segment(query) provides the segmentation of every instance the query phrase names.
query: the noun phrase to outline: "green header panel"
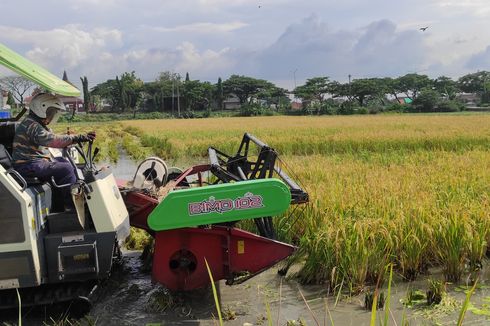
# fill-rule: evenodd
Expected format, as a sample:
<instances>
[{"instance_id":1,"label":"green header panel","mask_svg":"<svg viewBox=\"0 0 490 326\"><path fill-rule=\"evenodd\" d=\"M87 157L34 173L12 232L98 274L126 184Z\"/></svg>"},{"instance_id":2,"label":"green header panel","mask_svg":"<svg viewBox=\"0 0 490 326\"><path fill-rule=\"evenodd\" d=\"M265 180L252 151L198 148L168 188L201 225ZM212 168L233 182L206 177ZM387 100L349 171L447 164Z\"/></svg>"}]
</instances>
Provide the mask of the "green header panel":
<instances>
[{"instance_id":1,"label":"green header panel","mask_svg":"<svg viewBox=\"0 0 490 326\"><path fill-rule=\"evenodd\" d=\"M260 179L240 182L177 190L170 192L148 217L148 224L152 230L158 231L176 229L186 227L242 220L277 215L287 210L291 201L290 189L281 181L277 179Z\"/></svg>"},{"instance_id":2,"label":"green header panel","mask_svg":"<svg viewBox=\"0 0 490 326\"><path fill-rule=\"evenodd\" d=\"M70 84L66 82L34 63L28 60L0 43L0 64L30 80L49 91L50 92L64 96L70 96L77 97L81 94L79 90Z\"/></svg>"}]
</instances>

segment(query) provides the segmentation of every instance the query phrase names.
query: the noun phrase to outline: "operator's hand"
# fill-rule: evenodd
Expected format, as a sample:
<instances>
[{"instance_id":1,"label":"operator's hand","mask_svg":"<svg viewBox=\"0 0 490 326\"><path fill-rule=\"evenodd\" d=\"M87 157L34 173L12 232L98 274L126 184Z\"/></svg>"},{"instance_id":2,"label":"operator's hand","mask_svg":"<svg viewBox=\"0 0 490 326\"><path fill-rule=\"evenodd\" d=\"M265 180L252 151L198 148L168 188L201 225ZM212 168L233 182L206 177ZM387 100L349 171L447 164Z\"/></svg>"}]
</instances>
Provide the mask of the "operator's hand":
<instances>
[{"instance_id":1,"label":"operator's hand","mask_svg":"<svg viewBox=\"0 0 490 326\"><path fill-rule=\"evenodd\" d=\"M88 132L86 136L88 137L90 141L94 141L96 138L96 133L95 131L91 131L89 132Z\"/></svg>"},{"instance_id":2,"label":"operator's hand","mask_svg":"<svg viewBox=\"0 0 490 326\"><path fill-rule=\"evenodd\" d=\"M77 142L85 142L94 141L96 137L96 133L93 131L86 134L80 134L76 136L75 136L74 140Z\"/></svg>"}]
</instances>

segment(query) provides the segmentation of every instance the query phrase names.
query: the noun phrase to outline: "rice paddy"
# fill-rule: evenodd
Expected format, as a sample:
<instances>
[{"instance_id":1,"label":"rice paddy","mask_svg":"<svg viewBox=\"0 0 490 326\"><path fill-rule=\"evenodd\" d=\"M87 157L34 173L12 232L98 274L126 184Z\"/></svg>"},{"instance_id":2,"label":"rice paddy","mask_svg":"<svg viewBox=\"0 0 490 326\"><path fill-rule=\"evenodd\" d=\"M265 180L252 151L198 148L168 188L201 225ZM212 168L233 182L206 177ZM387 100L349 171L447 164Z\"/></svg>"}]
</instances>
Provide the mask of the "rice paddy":
<instances>
[{"instance_id":1,"label":"rice paddy","mask_svg":"<svg viewBox=\"0 0 490 326\"><path fill-rule=\"evenodd\" d=\"M399 116L309 117L290 117L286 116L268 117L236 118L153 120L123 122L126 130L141 137L143 144L173 159L205 156L210 144L227 152L235 150L244 132L250 132L266 142L284 156L295 155L309 156L317 154L321 155L344 154L370 158L369 153L381 153L389 159L397 159L399 155L394 157L391 153L404 154L418 150L427 151L437 150L454 151L466 151L472 149L490 149L490 127L490 115L466 115L410 116Z\"/></svg>"},{"instance_id":2,"label":"rice paddy","mask_svg":"<svg viewBox=\"0 0 490 326\"><path fill-rule=\"evenodd\" d=\"M388 264L393 263L395 270L407 280L413 280L434 266L441 267L446 281L457 282L463 277L476 275L485 256L490 235L490 115L394 115L387 116L223 118L194 120L177 120L127 121L104 128L104 137L97 140L111 153L123 147L131 157L140 159L150 153L172 161L184 159L188 162L199 162L203 160L210 145L232 154L236 149L244 132L250 132L277 150L294 177L304 186L310 195L311 202L298 219L286 215L276 219L280 238L301 246L296 258L302 266L297 276L305 283L325 283L332 289L344 288L353 293L359 292L365 285L374 284L383 278ZM112 159L117 160L116 154L109 154ZM79 125L83 130L90 127Z\"/></svg>"}]
</instances>

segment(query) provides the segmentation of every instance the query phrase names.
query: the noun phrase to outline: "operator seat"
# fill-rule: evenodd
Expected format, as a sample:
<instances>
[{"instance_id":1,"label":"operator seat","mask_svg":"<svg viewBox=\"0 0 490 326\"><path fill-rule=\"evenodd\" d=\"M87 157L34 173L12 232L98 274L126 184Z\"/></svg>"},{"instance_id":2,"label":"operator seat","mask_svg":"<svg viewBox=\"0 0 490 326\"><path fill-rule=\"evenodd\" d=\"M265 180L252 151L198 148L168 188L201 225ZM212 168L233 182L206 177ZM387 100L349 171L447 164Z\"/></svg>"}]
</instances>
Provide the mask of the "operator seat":
<instances>
[{"instance_id":1,"label":"operator seat","mask_svg":"<svg viewBox=\"0 0 490 326\"><path fill-rule=\"evenodd\" d=\"M6 147L2 144L0 144L0 164L4 169L8 171L8 170L13 169L12 159L9 152ZM43 182L39 179L36 177L31 177L29 178L23 177L28 186L42 184ZM22 187L22 182L18 180L17 181Z\"/></svg>"},{"instance_id":2,"label":"operator seat","mask_svg":"<svg viewBox=\"0 0 490 326\"><path fill-rule=\"evenodd\" d=\"M15 134L15 130L17 124L13 122L0 122L0 144L4 145L9 153L11 154L12 152L12 147Z\"/></svg>"},{"instance_id":3,"label":"operator seat","mask_svg":"<svg viewBox=\"0 0 490 326\"><path fill-rule=\"evenodd\" d=\"M12 169L12 160L10 154L12 149L12 145L15 133L15 129L16 127L15 123L3 122L0 125L0 165L6 170Z\"/></svg>"},{"instance_id":4,"label":"operator seat","mask_svg":"<svg viewBox=\"0 0 490 326\"><path fill-rule=\"evenodd\" d=\"M7 170L12 169L13 167L11 153L12 153L13 141L15 135L15 131L17 124L13 122L2 122L0 125L0 164ZM43 182L36 177L26 178L24 176L24 179L28 185L37 185Z\"/></svg>"},{"instance_id":5,"label":"operator seat","mask_svg":"<svg viewBox=\"0 0 490 326\"><path fill-rule=\"evenodd\" d=\"M3 144L0 144L0 165L6 170L8 170L12 168L12 163L11 158L9 153Z\"/></svg>"}]
</instances>

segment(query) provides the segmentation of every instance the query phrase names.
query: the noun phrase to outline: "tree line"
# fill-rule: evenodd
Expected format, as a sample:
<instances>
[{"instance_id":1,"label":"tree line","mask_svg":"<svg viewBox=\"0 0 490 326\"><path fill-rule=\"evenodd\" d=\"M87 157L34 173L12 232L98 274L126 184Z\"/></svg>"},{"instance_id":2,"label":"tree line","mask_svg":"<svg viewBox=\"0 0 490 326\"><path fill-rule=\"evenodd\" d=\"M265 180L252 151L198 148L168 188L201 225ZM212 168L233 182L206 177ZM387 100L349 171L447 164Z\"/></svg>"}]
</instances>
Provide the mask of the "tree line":
<instances>
[{"instance_id":1,"label":"tree line","mask_svg":"<svg viewBox=\"0 0 490 326\"><path fill-rule=\"evenodd\" d=\"M365 112L369 110L392 109L396 110L403 109L407 111L425 112L442 111L457 111L464 107L463 103L457 99L460 93L473 93L480 99L478 105L484 105L490 102L490 72L484 71L465 75L457 80L444 76L432 79L425 75L411 73L395 78L366 78L354 79L346 83L342 83L335 81L330 81L328 77L317 77L308 79L304 85L295 88L294 95L302 100L303 107L318 112L338 109L339 113L354 113L358 111ZM335 101L340 98L343 101ZM409 104L401 108L405 104Z\"/></svg>"},{"instance_id":2,"label":"tree line","mask_svg":"<svg viewBox=\"0 0 490 326\"><path fill-rule=\"evenodd\" d=\"M423 112L442 111L457 111L464 107L458 99L458 94L463 92L475 94L479 101L478 105L487 105L490 101L490 72L482 71L465 75L456 80L443 76L433 79L424 74L411 73L395 78L355 78L344 83L332 80L328 77L315 77L307 79L305 83L291 91L279 87L268 81L247 76L233 75L223 81L220 77L215 84L206 81L192 80L187 72L184 78L179 74L171 72L161 72L153 82L143 82L133 70L101 83L89 89L87 77L81 78L86 112L110 111L115 113L162 112L175 116L209 115L214 111L222 111L231 96L235 99L241 115L253 115L266 114L277 111L298 114L331 114L374 113L380 110L399 110ZM0 80L0 87L9 91L10 96L22 104L28 88L32 86L20 77L5 77Z\"/></svg>"},{"instance_id":3,"label":"tree line","mask_svg":"<svg viewBox=\"0 0 490 326\"><path fill-rule=\"evenodd\" d=\"M124 73L114 79L110 79L93 87L90 91L91 108L100 110L104 106L112 112L144 111L151 112L165 112L177 116L188 115L194 112L201 112L208 113L225 109L225 101L234 94L239 105L242 109L259 104L264 107L287 105L289 101L287 90L280 88L268 81L245 76L233 75L223 82L219 77L216 84L205 81L191 80L187 72L184 79L180 74L169 72L162 72L154 82L144 82L133 73Z\"/></svg>"},{"instance_id":4,"label":"tree line","mask_svg":"<svg viewBox=\"0 0 490 326\"><path fill-rule=\"evenodd\" d=\"M482 71L465 75L456 80L443 76L433 79L424 74L411 73L395 78L355 78L344 83L332 80L328 77L315 77L307 79L304 85L298 86L292 91L281 88L268 81L247 76L233 75L223 82L220 77L216 84L190 79L188 72L184 79L178 73L162 72L154 82L143 82L133 71L99 84L90 90L90 99L93 109L100 108L103 100L110 111L117 112L156 111L178 116L187 115L194 112L209 113L225 109L225 100L232 96L236 98L242 114L247 115L261 114L273 111L292 111L292 101L302 103L297 113L335 114L362 113L386 109L400 109L400 105L407 104L403 109L421 112L436 111L457 111L463 107L462 103L457 101L457 95L464 92L476 94L483 105L490 102L490 72Z\"/></svg>"}]
</instances>

